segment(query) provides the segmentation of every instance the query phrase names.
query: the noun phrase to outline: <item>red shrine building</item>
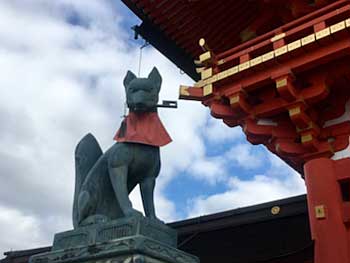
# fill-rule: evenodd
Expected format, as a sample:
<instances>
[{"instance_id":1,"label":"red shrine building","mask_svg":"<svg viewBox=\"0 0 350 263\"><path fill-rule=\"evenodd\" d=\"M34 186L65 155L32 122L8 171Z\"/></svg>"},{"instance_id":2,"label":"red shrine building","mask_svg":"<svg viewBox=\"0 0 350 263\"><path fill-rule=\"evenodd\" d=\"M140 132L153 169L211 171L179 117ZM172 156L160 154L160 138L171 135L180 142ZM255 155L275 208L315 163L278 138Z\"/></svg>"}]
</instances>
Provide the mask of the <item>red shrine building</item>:
<instances>
[{"instance_id":1,"label":"red shrine building","mask_svg":"<svg viewBox=\"0 0 350 263\"><path fill-rule=\"evenodd\" d=\"M350 126L350 1L346 0L225 0L122 0L143 22L134 28L135 32L160 51L194 80L193 86L180 86L179 95L181 99L197 101L210 109L211 115L231 127L241 126L249 142L253 144L262 144L300 173L305 180L307 188L307 195L187 220L170 224L179 232L179 248L199 257L202 263L247 263L257 262L290 263L350 263L350 148L349 144ZM32 250L7 252L3 263L26 263L29 256L50 249L41 248Z\"/></svg>"},{"instance_id":2,"label":"red shrine building","mask_svg":"<svg viewBox=\"0 0 350 263\"><path fill-rule=\"evenodd\" d=\"M350 1L344 0L250 0L222 1L200 0L124 0L123 2L144 22L134 30L164 54L185 72L193 78L194 82L192 86L180 86L180 99L195 100L209 108L212 116L221 120L230 127L241 126L249 142L253 144L262 144L301 174L306 181L309 220L314 248L314 263L350 263L350 148L349 144L350 126Z\"/></svg>"}]
</instances>

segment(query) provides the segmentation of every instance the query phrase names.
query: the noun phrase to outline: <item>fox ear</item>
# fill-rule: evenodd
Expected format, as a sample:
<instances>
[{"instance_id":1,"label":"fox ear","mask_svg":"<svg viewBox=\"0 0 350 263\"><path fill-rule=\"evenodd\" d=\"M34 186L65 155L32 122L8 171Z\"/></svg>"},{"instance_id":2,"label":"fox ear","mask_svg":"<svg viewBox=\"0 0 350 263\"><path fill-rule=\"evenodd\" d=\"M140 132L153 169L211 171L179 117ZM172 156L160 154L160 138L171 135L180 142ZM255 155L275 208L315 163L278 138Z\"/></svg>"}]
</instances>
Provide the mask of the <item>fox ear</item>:
<instances>
[{"instance_id":1,"label":"fox ear","mask_svg":"<svg viewBox=\"0 0 350 263\"><path fill-rule=\"evenodd\" d=\"M160 74L156 67L154 67L148 76L148 79L154 83L158 89L159 91L162 81L162 79Z\"/></svg>"},{"instance_id":2,"label":"fox ear","mask_svg":"<svg viewBox=\"0 0 350 263\"><path fill-rule=\"evenodd\" d=\"M136 78L135 74L128 70L123 82L123 83L125 87L126 88L132 80Z\"/></svg>"}]
</instances>

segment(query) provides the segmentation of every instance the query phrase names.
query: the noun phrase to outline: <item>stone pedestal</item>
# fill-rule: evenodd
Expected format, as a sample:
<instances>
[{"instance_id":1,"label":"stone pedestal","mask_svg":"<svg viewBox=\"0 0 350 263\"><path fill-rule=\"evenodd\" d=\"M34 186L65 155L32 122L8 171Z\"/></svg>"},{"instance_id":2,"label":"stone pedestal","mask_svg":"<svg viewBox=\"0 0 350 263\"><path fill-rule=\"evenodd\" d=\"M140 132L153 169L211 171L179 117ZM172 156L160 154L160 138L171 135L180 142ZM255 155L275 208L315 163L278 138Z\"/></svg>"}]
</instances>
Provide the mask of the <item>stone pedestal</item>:
<instances>
[{"instance_id":1,"label":"stone pedestal","mask_svg":"<svg viewBox=\"0 0 350 263\"><path fill-rule=\"evenodd\" d=\"M110 223L92 225L79 228L75 230L55 234L53 247L51 252L35 255L30 258L30 263L49 263L78 262L95 263L95 262L106 263L200 263L196 257L176 249L177 237L176 231L159 222L142 217L133 217L131 218L125 218L109 222Z\"/></svg>"}]
</instances>

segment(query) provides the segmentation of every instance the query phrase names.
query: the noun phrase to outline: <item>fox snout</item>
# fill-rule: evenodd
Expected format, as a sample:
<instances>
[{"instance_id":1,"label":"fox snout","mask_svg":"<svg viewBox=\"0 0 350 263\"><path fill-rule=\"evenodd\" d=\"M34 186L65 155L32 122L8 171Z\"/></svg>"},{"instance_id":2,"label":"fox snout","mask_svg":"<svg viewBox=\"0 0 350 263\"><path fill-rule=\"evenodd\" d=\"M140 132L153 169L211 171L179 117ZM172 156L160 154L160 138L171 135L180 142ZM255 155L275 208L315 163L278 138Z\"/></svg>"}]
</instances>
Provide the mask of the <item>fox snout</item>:
<instances>
[{"instance_id":1,"label":"fox snout","mask_svg":"<svg viewBox=\"0 0 350 263\"><path fill-rule=\"evenodd\" d=\"M129 70L124 80L124 84L126 93L128 107L133 111L141 111L139 112L153 111L156 106L158 102L158 96L160 89L162 79L157 69L155 67L151 72L147 78L138 78L131 72Z\"/></svg>"}]
</instances>

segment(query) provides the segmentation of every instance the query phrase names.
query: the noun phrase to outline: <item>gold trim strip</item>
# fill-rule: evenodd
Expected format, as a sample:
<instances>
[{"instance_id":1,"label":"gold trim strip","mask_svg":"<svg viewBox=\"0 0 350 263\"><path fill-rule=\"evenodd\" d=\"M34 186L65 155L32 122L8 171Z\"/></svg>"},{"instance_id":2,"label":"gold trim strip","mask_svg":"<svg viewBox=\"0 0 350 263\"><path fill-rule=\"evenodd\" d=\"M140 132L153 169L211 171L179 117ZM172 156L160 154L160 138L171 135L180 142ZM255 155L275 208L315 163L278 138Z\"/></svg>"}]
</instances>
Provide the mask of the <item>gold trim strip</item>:
<instances>
[{"instance_id":1,"label":"gold trim strip","mask_svg":"<svg viewBox=\"0 0 350 263\"><path fill-rule=\"evenodd\" d=\"M271 42L274 42L284 38L286 34L284 33L280 33L282 34L275 35L275 36L271 38Z\"/></svg>"},{"instance_id":2,"label":"gold trim strip","mask_svg":"<svg viewBox=\"0 0 350 263\"><path fill-rule=\"evenodd\" d=\"M218 76L216 75L212 76L209 80L208 78L209 83L213 83L217 81L218 80Z\"/></svg>"},{"instance_id":3,"label":"gold trim strip","mask_svg":"<svg viewBox=\"0 0 350 263\"><path fill-rule=\"evenodd\" d=\"M264 63L265 62L274 58L274 51L273 51L266 53L262 55L262 59Z\"/></svg>"},{"instance_id":4,"label":"gold trim strip","mask_svg":"<svg viewBox=\"0 0 350 263\"><path fill-rule=\"evenodd\" d=\"M301 40L297 40L287 45L288 49L288 51L292 51L301 47Z\"/></svg>"},{"instance_id":5,"label":"gold trim strip","mask_svg":"<svg viewBox=\"0 0 350 263\"><path fill-rule=\"evenodd\" d=\"M219 73L218 74L218 80L221 80L227 78L227 71L226 70Z\"/></svg>"},{"instance_id":6,"label":"gold trim strip","mask_svg":"<svg viewBox=\"0 0 350 263\"><path fill-rule=\"evenodd\" d=\"M325 37L330 35L330 28L328 27L320 31L316 32L316 40L318 40Z\"/></svg>"},{"instance_id":7,"label":"gold trim strip","mask_svg":"<svg viewBox=\"0 0 350 263\"><path fill-rule=\"evenodd\" d=\"M226 69L225 71L218 73L217 76L218 80L220 80L225 79L228 75L228 73Z\"/></svg>"},{"instance_id":8,"label":"gold trim strip","mask_svg":"<svg viewBox=\"0 0 350 263\"><path fill-rule=\"evenodd\" d=\"M304 46L311 43L315 41L315 34L311 34L301 39L302 46Z\"/></svg>"},{"instance_id":9,"label":"gold trim strip","mask_svg":"<svg viewBox=\"0 0 350 263\"><path fill-rule=\"evenodd\" d=\"M239 70L240 72L245 70L249 68L250 68L250 62L248 61L246 62L245 62L239 65Z\"/></svg>"},{"instance_id":10,"label":"gold trim strip","mask_svg":"<svg viewBox=\"0 0 350 263\"><path fill-rule=\"evenodd\" d=\"M238 65L217 74L213 75L212 69L197 68L196 71L202 75L202 80L201 80L194 84L194 87L201 87L208 86L217 81L221 80L245 70L249 68L257 65L272 59L276 57L304 46L316 41L316 39L320 39L325 37L331 34L342 30L346 27L350 27L350 18L349 18L324 29L316 33L314 33L295 41L273 51L268 52L251 60ZM212 55L210 51L208 51L200 55L200 60L194 61L197 63L202 63L207 61L211 59ZM284 37L286 33L282 33L272 38L271 40L276 41ZM224 58L218 61L218 65L224 64L226 62Z\"/></svg>"},{"instance_id":11,"label":"gold trim strip","mask_svg":"<svg viewBox=\"0 0 350 263\"><path fill-rule=\"evenodd\" d=\"M332 34L342 30L345 29L346 25L345 26L345 21L343 21L338 23L337 23L333 25L330 27L330 31Z\"/></svg>"},{"instance_id":12,"label":"gold trim strip","mask_svg":"<svg viewBox=\"0 0 350 263\"><path fill-rule=\"evenodd\" d=\"M263 56L259 56L251 60L250 61L250 66L252 67L259 64L263 62L262 57Z\"/></svg>"},{"instance_id":13,"label":"gold trim strip","mask_svg":"<svg viewBox=\"0 0 350 263\"><path fill-rule=\"evenodd\" d=\"M274 51L275 57L280 56L288 52L287 46L286 45L279 48Z\"/></svg>"},{"instance_id":14,"label":"gold trim strip","mask_svg":"<svg viewBox=\"0 0 350 263\"><path fill-rule=\"evenodd\" d=\"M238 66L235 66L227 70L227 76L231 76L238 73Z\"/></svg>"}]
</instances>

